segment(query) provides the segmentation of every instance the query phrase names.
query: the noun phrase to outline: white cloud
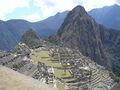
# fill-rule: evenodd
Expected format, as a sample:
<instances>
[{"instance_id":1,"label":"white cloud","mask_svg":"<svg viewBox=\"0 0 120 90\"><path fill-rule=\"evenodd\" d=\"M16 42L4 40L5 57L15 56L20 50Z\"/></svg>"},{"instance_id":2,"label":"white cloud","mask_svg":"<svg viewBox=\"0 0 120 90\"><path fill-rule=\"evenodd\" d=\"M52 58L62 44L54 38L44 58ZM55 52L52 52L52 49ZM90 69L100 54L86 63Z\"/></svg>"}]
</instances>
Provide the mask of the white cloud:
<instances>
[{"instance_id":1,"label":"white cloud","mask_svg":"<svg viewBox=\"0 0 120 90\"><path fill-rule=\"evenodd\" d=\"M87 11L88 11L95 8L100 8L104 6L109 6L117 3L116 0L83 0L82 4L85 8Z\"/></svg>"},{"instance_id":2,"label":"white cloud","mask_svg":"<svg viewBox=\"0 0 120 90\"><path fill-rule=\"evenodd\" d=\"M33 3L33 8L36 7L40 8L40 11L33 14L27 16L27 15L18 16L19 17L21 17L25 19L31 21L32 19L32 21L44 19L57 13L58 12L62 12L66 10L70 10L74 8L75 6L80 5L84 6L87 11L88 11L95 8L100 8L104 6L107 6L115 4L120 4L120 0L0 0L0 19L4 20L8 19L12 19L8 17L6 17L6 14L15 14L12 12L16 9L17 10L16 8L25 7L29 7L30 5L30 1L34 2ZM16 17L14 18L17 18L17 16ZM39 13L41 14L38 14Z\"/></svg>"},{"instance_id":3,"label":"white cloud","mask_svg":"<svg viewBox=\"0 0 120 90\"><path fill-rule=\"evenodd\" d=\"M29 5L29 1L31 0L0 0L0 18L5 19L6 19L6 18L5 14L8 13L12 13L16 8L21 7L28 7Z\"/></svg>"},{"instance_id":4,"label":"white cloud","mask_svg":"<svg viewBox=\"0 0 120 90\"><path fill-rule=\"evenodd\" d=\"M56 14L58 12L62 12L66 10L70 10L75 7L75 6L79 4L78 1L80 0L76 1L78 0L74 1L76 0L32 0L34 1L34 5L40 7L42 15L43 20L44 19L49 16Z\"/></svg>"},{"instance_id":5,"label":"white cloud","mask_svg":"<svg viewBox=\"0 0 120 90\"><path fill-rule=\"evenodd\" d=\"M120 6L120 0L116 0L117 4L119 4Z\"/></svg>"},{"instance_id":6,"label":"white cloud","mask_svg":"<svg viewBox=\"0 0 120 90\"><path fill-rule=\"evenodd\" d=\"M35 6L36 6L40 7L42 15L42 17L43 19L49 16L56 14L58 12L62 12L66 10L70 10L76 6L76 5L80 5L84 6L87 11L88 11L95 8L100 8L104 6L109 6L115 4L119 2L119 0L33 0Z\"/></svg>"},{"instance_id":7,"label":"white cloud","mask_svg":"<svg viewBox=\"0 0 120 90\"><path fill-rule=\"evenodd\" d=\"M21 19L24 19L30 21L35 22L41 19L40 15L37 13L35 13L30 15L24 16L22 16Z\"/></svg>"}]
</instances>

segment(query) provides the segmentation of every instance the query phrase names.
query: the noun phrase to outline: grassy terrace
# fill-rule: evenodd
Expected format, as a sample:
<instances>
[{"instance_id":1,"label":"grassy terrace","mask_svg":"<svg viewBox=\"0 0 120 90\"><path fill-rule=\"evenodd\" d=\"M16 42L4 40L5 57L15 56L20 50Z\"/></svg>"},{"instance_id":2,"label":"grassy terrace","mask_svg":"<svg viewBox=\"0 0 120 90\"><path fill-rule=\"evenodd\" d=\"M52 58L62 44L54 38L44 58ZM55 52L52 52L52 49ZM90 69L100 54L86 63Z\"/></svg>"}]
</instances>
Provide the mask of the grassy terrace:
<instances>
[{"instance_id":1,"label":"grassy terrace","mask_svg":"<svg viewBox=\"0 0 120 90\"><path fill-rule=\"evenodd\" d=\"M111 90L120 90L120 83L119 83Z\"/></svg>"},{"instance_id":2,"label":"grassy terrace","mask_svg":"<svg viewBox=\"0 0 120 90\"><path fill-rule=\"evenodd\" d=\"M60 78L63 77L67 77L71 76L69 72L69 71L64 72L64 71L61 65L58 61L54 61L54 59L53 58L49 56L49 51L41 51L37 52L33 51L31 55L31 57L34 63L37 63L39 61L45 63L45 64L54 68L54 72L55 76Z\"/></svg>"},{"instance_id":3,"label":"grassy terrace","mask_svg":"<svg viewBox=\"0 0 120 90\"><path fill-rule=\"evenodd\" d=\"M120 77L117 77L118 81L119 80L115 86L114 86L112 90L120 90Z\"/></svg>"},{"instance_id":4,"label":"grassy terrace","mask_svg":"<svg viewBox=\"0 0 120 90\"><path fill-rule=\"evenodd\" d=\"M55 76L60 78L65 77L70 77L71 75L69 71L67 69L65 73L64 70L59 62L54 60L55 59L50 56L49 55L49 51L39 50L35 50L31 53L31 57L34 63L37 63L39 61L45 63L45 64L54 68L54 74ZM64 88L65 88L63 84L58 81L56 82L58 83L56 83L59 90L64 90Z\"/></svg>"}]
</instances>

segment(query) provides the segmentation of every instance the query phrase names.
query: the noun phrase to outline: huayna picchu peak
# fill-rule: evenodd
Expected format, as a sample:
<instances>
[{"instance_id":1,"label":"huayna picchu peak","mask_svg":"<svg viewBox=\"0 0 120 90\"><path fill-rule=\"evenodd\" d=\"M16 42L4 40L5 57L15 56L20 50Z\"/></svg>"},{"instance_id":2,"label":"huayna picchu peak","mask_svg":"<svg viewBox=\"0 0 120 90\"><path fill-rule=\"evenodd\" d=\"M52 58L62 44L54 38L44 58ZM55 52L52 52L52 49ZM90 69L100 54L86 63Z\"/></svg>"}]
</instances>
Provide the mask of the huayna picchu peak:
<instances>
[{"instance_id":1,"label":"huayna picchu peak","mask_svg":"<svg viewBox=\"0 0 120 90\"><path fill-rule=\"evenodd\" d=\"M72 48L78 48L81 53L86 56L91 58L93 60L101 65L102 65L108 68L112 68L113 72L114 72L118 75L120 75L119 71L120 69L118 68L120 63L119 60L120 58L118 54L119 52L120 35L120 31L118 30L110 29L106 28L102 25L100 25L89 15L84 11L83 7L79 6L78 6L73 9L73 10L69 12L63 23L58 31L58 33L57 34L62 43L66 46ZM81 11L83 11L81 16ZM77 13L75 12L77 9Z\"/></svg>"},{"instance_id":2,"label":"huayna picchu peak","mask_svg":"<svg viewBox=\"0 0 120 90\"><path fill-rule=\"evenodd\" d=\"M79 5L80 6L77 6L74 8L73 9L71 12L73 13L73 12L77 14L77 13L82 14L87 14L87 13L84 8L85 7L83 7Z\"/></svg>"},{"instance_id":3,"label":"huayna picchu peak","mask_svg":"<svg viewBox=\"0 0 120 90\"><path fill-rule=\"evenodd\" d=\"M64 21L64 22L60 28L58 32L58 36L59 36L61 41L65 43L64 44L68 46L69 47L78 47L80 51L81 51L83 55L91 57L91 59L92 59L96 62L97 62L102 65L107 65L106 61L107 61L105 56L105 52L103 48L103 46L100 35L100 31L99 26L92 17L88 15L84 8L80 6L75 7L70 13L69 13ZM103 62L104 60L104 64Z\"/></svg>"}]
</instances>

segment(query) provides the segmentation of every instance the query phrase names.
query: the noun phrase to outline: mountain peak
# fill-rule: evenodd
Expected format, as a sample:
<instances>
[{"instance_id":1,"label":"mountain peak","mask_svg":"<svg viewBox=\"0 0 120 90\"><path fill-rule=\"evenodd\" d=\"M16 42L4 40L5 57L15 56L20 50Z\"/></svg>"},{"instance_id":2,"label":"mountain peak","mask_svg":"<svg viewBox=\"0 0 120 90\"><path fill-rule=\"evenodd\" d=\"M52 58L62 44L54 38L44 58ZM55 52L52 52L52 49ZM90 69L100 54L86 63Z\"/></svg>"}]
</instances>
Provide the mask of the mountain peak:
<instances>
[{"instance_id":1,"label":"mountain peak","mask_svg":"<svg viewBox=\"0 0 120 90\"><path fill-rule=\"evenodd\" d=\"M100 33L99 26L92 17L90 17L82 6L78 6L76 7L68 14L59 30L58 31L57 36L58 34L58 36L65 46L73 48L78 48L82 54L86 56L90 56L92 60L95 60L93 61L97 62L102 65L107 64L105 63L106 62L102 63L105 57L103 46L101 42L100 36L99 31Z\"/></svg>"},{"instance_id":2,"label":"mountain peak","mask_svg":"<svg viewBox=\"0 0 120 90\"><path fill-rule=\"evenodd\" d=\"M24 33L21 39L21 42L24 43L31 48L35 48L35 47L39 46L39 38L36 34L32 29L30 29Z\"/></svg>"},{"instance_id":3,"label":"mountain peak","mask_svg":"<svg viewBox=\"0 0 120 90\"><path fill-rule=\"evenodd\" d=\"M76 13L78 13L87 14L87 13L84 8L85 7L83 7L79 5L75 7L75 9L74 7L72 11Z\"/></svg>"},{"instance_id":4,"label":"mountain peak","mask_svg":"<svg viewBox=\"0 0 120 90\"><path fill-rule=\"evenodd\" d=\"M29 31L28 29L24 35L25 36L29 36L30 38L33 37L38 39L37 35L36 34L33 30L34 29L29 29Z\"/></svg>"},{"instance_id":5,"label":"mountain peak","mask_svg":"<svg viewBox=\"0 0 120 90\"><path fill-rule=\"evenodd\" d=\"M119 5L117 4L112 5L115 7L119 7Z\"/></svg>"}]
</instances>

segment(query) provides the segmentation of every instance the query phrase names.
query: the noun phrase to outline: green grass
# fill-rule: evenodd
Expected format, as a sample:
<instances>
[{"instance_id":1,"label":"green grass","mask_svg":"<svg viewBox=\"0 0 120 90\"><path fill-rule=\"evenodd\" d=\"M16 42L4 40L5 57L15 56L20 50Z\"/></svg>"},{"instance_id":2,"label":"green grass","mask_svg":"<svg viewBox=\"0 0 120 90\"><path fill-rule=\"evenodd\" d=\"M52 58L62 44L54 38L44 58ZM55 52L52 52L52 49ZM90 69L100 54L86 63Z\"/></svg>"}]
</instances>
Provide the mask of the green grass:
<instances>
[{"instance_id":1,"label":"green grass","mask_svg":"<svg viewBox=\"0 0 120 90\"><path fill-rule=\"evenodd\" d=\"M55 71L55 76L59 77L59 78L63 77L67 77L71 76L69 71L64 72L63 68L62 70L60 69L54 69Z\"/></svg>"},{"instance_id":2,"label":"green grass","mask_svg":"<svg viewBox=\"0 0 120 90\"><path fill-rule=\"evenodd\" d=\"M58 89L61 90L65 90L65 85L58 81L57 82L56 84Z\"/></svg>"},{"instance_id":3,"label":"green grass","mask_svg":"<svg viewBox=\"0 0 120 90\"><path fill-rule=\"evenodd\" d=\"M117 83L113 88L112 90L120 90L120 77L117 76L111 71L109 72L112 79Z\"/></svg>"},{"instance_id":4,"label":"green grass","mask_svg":"<svg viewBox=\"0 0 120 90\"><path fill-rule=\"evenodd\" d=\"M120 82L116 85L115 85L113 89L111 90L120 90Z\"/></svg>"},{"instance_id":5,"label":"green grass","mask_svg":"<svg viewBox=\"0 0 120 90\"><path fill-rule=\"evenodd\" d=\"M31 53L31 57L34 63L37 63L39 61L45 63L45 64L54 68L54 74L55 76L60 78L65 77L70 77L71 75L69 71L67 69L66 72L64 70L61 65L58 61L54 60L55 59L50 56L49 55L49 51L46 51L40 50L38 51L34 51ZM65 85L58 81L56 81L56 83L58 90L65 90Z\"/></svg>"},{"instance_id":6,"label":"green grass","mask_svg":"<svg viewBox=\"0 0 120 90\"><path fill-rule=\"evenodd\" d=\"M45 64L54 68L54 70L55 74L54 72L55 76L60 78L63 77L68 77L72 75L70 73L67 69L65 73L64 70L61 65L58 61L54 61L54 59L53 58L49 56L49 51L38 50L40 51L35 52L37 51L33 51L31 55L31 57L34 63L37 63L39 61L45 63Z\"/></svg>"},{"instance_id":7,"label":"green grass","mask_svg":"<svg viewBox=\"0 0 120 90\"><path fill-rule=\"evenodd\" d=\"M119 78L119 80L115 86L114 86L112 90L120 90L120 77L116 77L118 80Z\"/></svg>"}]
</instances>

